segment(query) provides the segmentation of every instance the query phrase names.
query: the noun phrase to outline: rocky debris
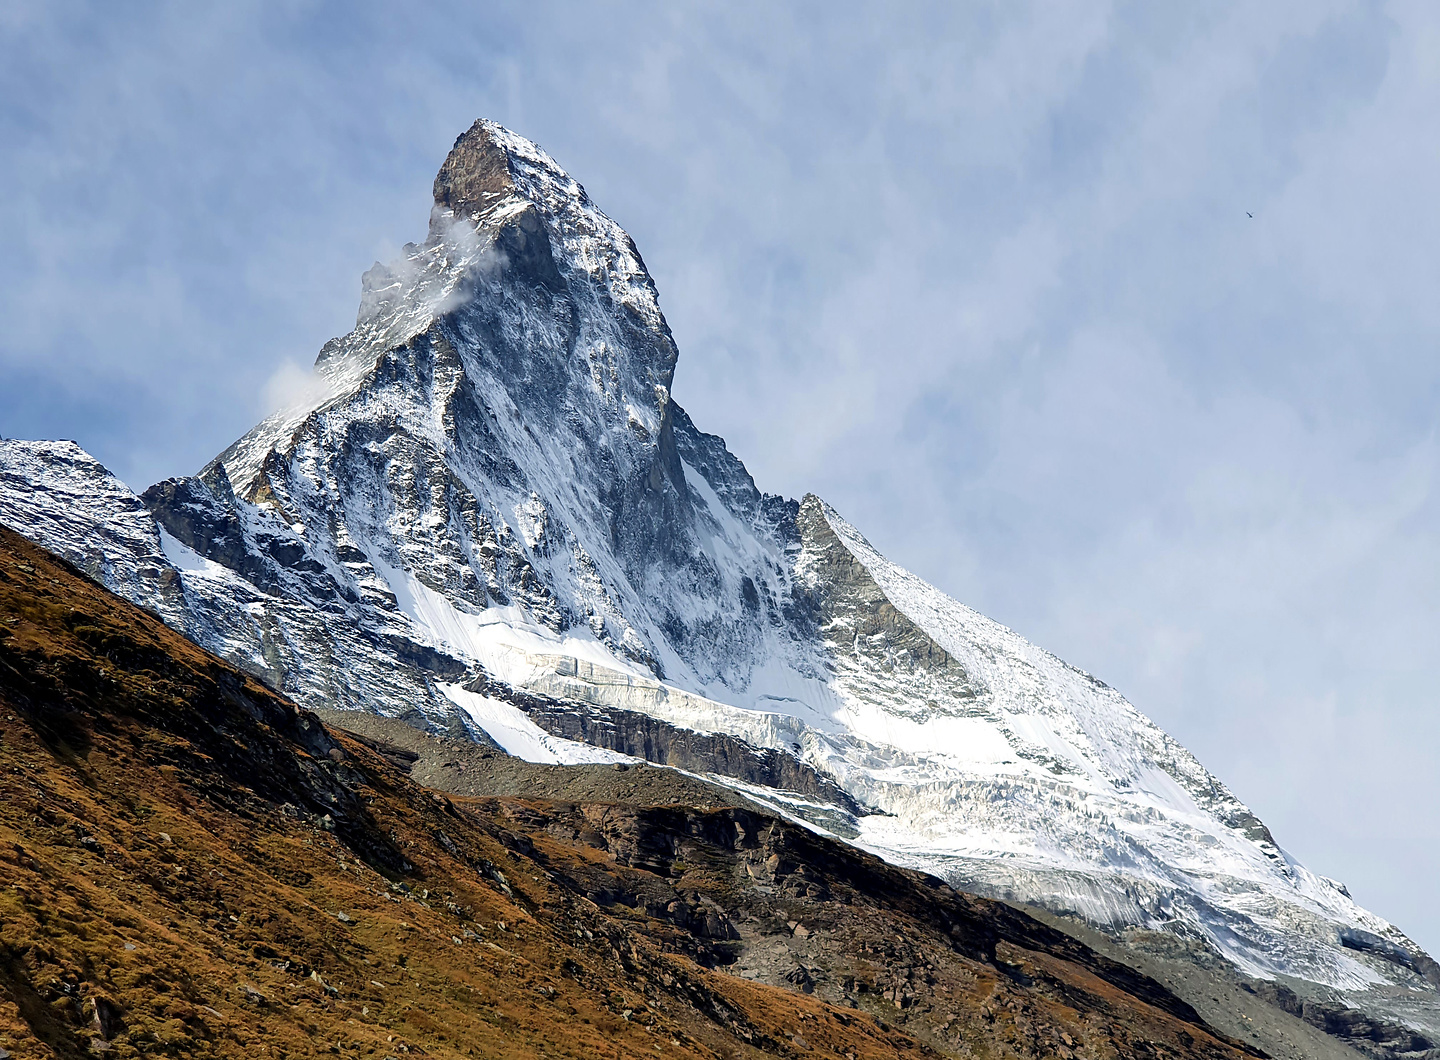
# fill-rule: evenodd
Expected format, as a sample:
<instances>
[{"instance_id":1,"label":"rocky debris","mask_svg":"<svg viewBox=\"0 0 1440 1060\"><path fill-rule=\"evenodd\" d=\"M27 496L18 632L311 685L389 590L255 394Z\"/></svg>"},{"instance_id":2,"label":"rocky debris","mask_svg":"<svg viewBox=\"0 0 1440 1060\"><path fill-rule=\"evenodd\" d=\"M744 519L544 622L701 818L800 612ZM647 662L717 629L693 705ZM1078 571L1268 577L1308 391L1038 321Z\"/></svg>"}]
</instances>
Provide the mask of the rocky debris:
<instances>
[{"instance_id":1,"label":"rocky debris","mask_svg":"<svg viewBox=\"0 0 1440 1060\"><path fill-rule=\"evenodd\" d=\"M1389 1059L1398 1056L1420 1060L1440 1060L1440 1044L1412 1028L1397 1023L1379 1019L1348 1006L1301 996L1284 984L1268 981L1244 983L1244 988L1304 1022L1344 1042L1358 1052L1370 1057Z\"/></svg>"},{"instance_id":2,"label":"rocky debris","mask_svg":"<svg viewBox=\"0 0 1440 1060\"><path fill-rule=\"evenodd\" d=\"M865 856L846 851L857 862L831 865L811 844L826 844L801 828L738 808L704 814L653 808L528 803L501 807L501 812L564 842L605 850L617 865L644 870L637 874L581 872L546 862L552 877L606 910L629 910L664 919L689 934L659 936L699 962L825 998L835 1005L879 1005L903 1013L910 1031L935 1034L937 1004L960 1002L959 982L974 983L956 965L979 959L1000 970L1000 982L1024 981L1033 989L1053 973L1035 953L1067 959L1086 952L1070 939L998 906L987 906L982 927L968 900L931 881L907 908L930 925L897 949L894 898L908 890L893 869L881 866L878 879L867 879ZM1192 1021L1193 1010L1124 966L1097 960L1090 973L1120 989L1148 991L1149 1002ZM743 864L771 865L781 878L804 873L829 880L823 896L753 887ZM807 958L789 950L765 956L766 940L778 933L803 946L823 945ZM697 914L719 911L734 928L733 942L713 943L722 933ZM777 910L798 911L802 902L805 917L785 919ZM958 1038L962 1030L951 1013L947 1025ZM876 920L866 913L877 908L888 911ZM841 940L838 946L825 946L824 939Z\"/></svg>"},{"instance_id":3,"label":"rocky debris","mask_svg":"<svg viewBox=\"0 0 1440 1060\"><path fill-rule=\"evenodd\" d=\"M1393 964L1421 975L1431 984L1440 987L1440 964L1424 952L1413 952L1387 939L1370 932L1354 928L1344 928L1339 933L1342 946L1363 953L1374 955Z\"/></svg>"}]
</instances>

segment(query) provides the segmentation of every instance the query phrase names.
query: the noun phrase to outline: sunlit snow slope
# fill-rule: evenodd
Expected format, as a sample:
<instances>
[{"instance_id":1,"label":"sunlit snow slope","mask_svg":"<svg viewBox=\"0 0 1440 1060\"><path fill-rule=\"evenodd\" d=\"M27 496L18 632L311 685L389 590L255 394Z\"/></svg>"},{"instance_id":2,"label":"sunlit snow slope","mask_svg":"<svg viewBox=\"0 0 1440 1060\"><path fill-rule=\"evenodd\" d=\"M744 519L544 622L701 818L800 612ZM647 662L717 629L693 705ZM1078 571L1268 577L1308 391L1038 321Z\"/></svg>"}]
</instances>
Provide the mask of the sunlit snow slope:
<instances>
[{"instance_id":1,"label":"sunlit snow slope","mask_svg":"<svg viewBox=\"0 0 1440 1060\"><path fill-rule=\"evenodd\" d=\"M259 674L307 706L373 711L458 730L543 761L605 760L620 752L685 762L744 785L786 788L794 811L893 859L927 867L963 886L1076 912L1107 927L1142 926L1204 940L1252 975L1286 974L1384 1001L1387 1012L1430 1025L1440 970L1398 930L1357 906L1340 885L1310 873L1279 848L1265 826L1190 754L1112 690L889 563L818 497L797 502L762 494L721 439L700 432L669 394L677 352L641 258L627 235L536 145L481 121L458 140L437 178L430 233L395 262L366 273L357 327L320 351L316 400L268 418L194 477L162 482L138 498L72 444L0 441L0 517L214 650Z\"/></svg>"}]
</instances>

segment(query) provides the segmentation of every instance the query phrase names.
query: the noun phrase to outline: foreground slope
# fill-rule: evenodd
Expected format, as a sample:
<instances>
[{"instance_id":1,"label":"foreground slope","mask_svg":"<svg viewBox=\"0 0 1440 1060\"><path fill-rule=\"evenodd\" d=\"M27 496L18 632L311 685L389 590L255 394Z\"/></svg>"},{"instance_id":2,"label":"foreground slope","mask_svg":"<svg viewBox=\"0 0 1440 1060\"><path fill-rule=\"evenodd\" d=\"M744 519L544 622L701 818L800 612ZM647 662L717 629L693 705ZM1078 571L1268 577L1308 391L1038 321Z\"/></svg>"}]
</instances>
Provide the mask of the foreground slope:
<instances>
[{"instance_id":1,"label":"foreground slope","mask_svg":"<svg viewBox=\"0 0 1440 1060\"><path fill-rule=\"evenodd\" d=\"M1440 968L1399 931L1290 858L1251 811L1186 751L1115 692L889 563L821 499L764 496L720 438L700 432L670 395L677 352L644 264L629 237L537 146L491 123L478 122L458 140L437 176L428 238L366 274L356 329L322 349L316 368L324 394L264 421L194 477L162 482L137 499L74 445L0 441L0 519L61 553L202 644L312 708L376 713L468 735L538 761L580 762L639 756L711 774L890 859L938 873L954 884L1080 916L1111 931L1162 931L1220 954L1248 975L1310 983L1319 999L1440 1032Z\"/></svg>"},{"instance_id":2,"label":"foreground slope","mask_svg":"<svg viewBox=\"0 0 1440 1060\"><path fill-rule=\"evenodd\" d=\"M1245 1057L1246 1047L1218 1036L1161 986L1004 906L969 897L754 810L622 807L613 803L451 799L418 787L394 761L404 750L341 735L9 531L0 529L0 856L5 865L0 946L0 1048L21 1056L155 1055L692 1056L926 1056ZM814 990L822 969L789 962L790 991L715 969L766 965L764 950L792 938L822 941L820 962L844 970L843 991L887 1012L943 1007L943 1014L917 1024L931 1046L857 1008L826 1003Z\"/></svg>"}]
</instances>

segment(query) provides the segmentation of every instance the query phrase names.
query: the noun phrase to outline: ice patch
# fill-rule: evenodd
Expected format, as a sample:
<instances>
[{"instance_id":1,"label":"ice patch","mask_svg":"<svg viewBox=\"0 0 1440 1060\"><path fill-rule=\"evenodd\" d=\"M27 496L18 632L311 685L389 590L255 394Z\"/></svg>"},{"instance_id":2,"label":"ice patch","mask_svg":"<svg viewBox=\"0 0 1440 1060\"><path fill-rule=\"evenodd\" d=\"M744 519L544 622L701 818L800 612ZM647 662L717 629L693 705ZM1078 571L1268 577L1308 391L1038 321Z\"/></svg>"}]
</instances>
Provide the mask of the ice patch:
<instances>
[{"instance_id":1,"label":"ice patch","mask_svg":"<svg viewBox=\"0 0 1440 1060\"><path fill-rule=\"evenodd\" d=\"M164 554L171 564L180 571L223 579L233 578L233 571L202 556L175 538L161 526L159 530L160 543Z\"/></svg>"},{"instance_id":2,"label":"ice patch","mask_svg":"<svg viewBox=\"0 0 1440 1060\"><path fill-rule=\"evenodd\" d=\"M390 565L375 555L370 562L395 595L398 608L409 618L424 642L449 650L458 657L480 663L495 676L510 683L522 684L533 668L532 657L561 656L584 660L602 667L639 676L643 673L637 666L626 671L626 664L585 629L568 630L563 636L535 623L522 608L493 606L477 613L461 611L444 595L432 589L407 572Z\"/></svg>"},{"instance_id":3,"label":"ice patch","mask_svg":"<svg viewBox=\"0 0 1440 1060\"><path fill-rule=\"evenodd\" d=\"M506 702L469 691L458 685L439 684L441 691L509 754L532 763L570 765L637 761L629 756L589 745L556 737L539 728L522 710Z\"/></svg>"}]
</instances>

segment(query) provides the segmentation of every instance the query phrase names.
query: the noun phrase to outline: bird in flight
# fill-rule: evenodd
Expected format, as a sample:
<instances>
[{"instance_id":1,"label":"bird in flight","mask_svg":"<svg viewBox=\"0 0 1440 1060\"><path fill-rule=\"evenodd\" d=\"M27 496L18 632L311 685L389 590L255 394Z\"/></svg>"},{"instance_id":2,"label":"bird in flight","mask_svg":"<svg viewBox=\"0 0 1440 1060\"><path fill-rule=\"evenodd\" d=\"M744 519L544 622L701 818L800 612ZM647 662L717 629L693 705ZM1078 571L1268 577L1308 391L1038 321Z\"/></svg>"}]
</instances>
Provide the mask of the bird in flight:
<instances>
[{"instance_id":1,"label":"bird in flight","mask_svg":"<svg viewBox=\"0 0 1440 1060\"><path fill-rule=\"evenodd\" d=\"M1254 214L1246 210L1246 213L1247 217L1253 219Z\"/></svg>"}]
</instances>

